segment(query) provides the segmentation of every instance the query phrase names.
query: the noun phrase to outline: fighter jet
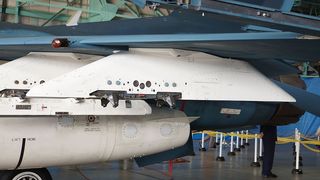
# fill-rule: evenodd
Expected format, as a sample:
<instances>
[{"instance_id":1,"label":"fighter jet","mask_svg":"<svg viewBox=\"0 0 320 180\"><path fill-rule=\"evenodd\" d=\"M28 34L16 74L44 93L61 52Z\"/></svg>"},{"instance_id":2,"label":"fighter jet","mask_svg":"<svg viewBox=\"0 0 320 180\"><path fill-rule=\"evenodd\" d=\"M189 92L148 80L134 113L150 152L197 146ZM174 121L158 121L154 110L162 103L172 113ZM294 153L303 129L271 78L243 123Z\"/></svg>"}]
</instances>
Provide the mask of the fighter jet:
<instances>
[{"instance_id":1,"label":"fighter jet","mask_svg":"<svg viewBox=\"0 0 320 180\"><path fill-rule=\"evenodd\" d=\"M19 177L26 172L40 179L51 179L44 167L89 163L130 158L134 158L141 166L191 154L193 150L190 130L235 128L265 124L279 125L296 122L305 111L320 115L319 109L313 104L320 101L320 97L305 91L303 82L296 76L287 76L298 71L291 66L290 62L315 61L320 60L318 48L320 44L320 27L319 18L312 18L283 12L282 7L271 7L216 1L202 1L200 6L163 5L174 10L168 17L158 17L83 24L72 23L68 26L36 27L16 24L0 23L0 45L1 59L14 60L0 66L0 148L0 166L5 178Z\"/></svg>"}]
</instances>

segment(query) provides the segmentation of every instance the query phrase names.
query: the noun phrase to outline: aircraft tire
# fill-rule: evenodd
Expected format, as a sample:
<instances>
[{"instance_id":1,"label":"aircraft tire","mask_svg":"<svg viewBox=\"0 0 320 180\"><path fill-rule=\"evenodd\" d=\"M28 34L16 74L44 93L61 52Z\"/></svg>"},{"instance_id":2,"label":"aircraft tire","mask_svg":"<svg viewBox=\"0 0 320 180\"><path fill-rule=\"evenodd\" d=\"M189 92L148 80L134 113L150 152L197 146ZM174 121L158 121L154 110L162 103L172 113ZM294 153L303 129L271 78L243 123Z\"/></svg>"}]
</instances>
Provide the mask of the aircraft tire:
<instances>
[{"instance_id":1,"label":"aircraft tire","mask_svg":"<svg viewBox=\"0 0 320 180\"><path fill-rule=\"evenodd\" d=\"M49 172L46 168L43 168L39 169L30 169L18 170L14 170L0 171L0 180L52 180L52 178Z\"/></svg>"}]
</instances>

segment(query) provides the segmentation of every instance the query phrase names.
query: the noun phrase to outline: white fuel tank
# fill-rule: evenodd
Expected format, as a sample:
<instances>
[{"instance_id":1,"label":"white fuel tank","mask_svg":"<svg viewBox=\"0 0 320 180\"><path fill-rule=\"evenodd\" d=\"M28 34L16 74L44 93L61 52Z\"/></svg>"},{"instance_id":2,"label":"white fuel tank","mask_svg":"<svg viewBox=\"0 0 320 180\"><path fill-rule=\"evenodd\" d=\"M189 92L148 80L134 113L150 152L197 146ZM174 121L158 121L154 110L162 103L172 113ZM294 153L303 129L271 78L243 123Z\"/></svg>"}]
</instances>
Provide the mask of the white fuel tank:
<instances>
[{"instance_id":1,"label":"white fuel tank","mask_svg":"<svg viewBox=\"0 0 320 180\"><path fill-rule=\"evenodd\" d=\"M69 165L90 163L139 157L156 153L178 147L186 143L190 132L189 121L185 114L176 110L166 109L153 109L153 114L144 116L65 116L57 117L53 116L23 117L0 117L0 170L35 168L53 166Z\"/></svg>"}]
</instances>

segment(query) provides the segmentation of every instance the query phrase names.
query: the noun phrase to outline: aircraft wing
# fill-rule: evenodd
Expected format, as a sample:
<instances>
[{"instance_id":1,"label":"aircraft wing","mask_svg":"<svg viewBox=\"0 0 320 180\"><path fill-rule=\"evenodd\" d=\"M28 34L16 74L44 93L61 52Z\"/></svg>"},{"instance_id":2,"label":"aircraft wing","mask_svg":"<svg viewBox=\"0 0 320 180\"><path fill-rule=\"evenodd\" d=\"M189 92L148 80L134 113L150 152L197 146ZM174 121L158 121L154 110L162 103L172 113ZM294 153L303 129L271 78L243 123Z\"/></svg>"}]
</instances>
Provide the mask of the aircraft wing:
<instances>
[{"instance_id":1,"label":"aircraft wing","mask_svg":"<svg viewBox=\"0 0 320 180\"><path fill-rule=\"evenodd\" d=\"M313 18L300 16L279 11L275 9L267 9L260 7L250 7L218 1L202 1L201 9L197 11L174 6L174 10L169 16L123 20L119 20L108 22L86 23L82 23L75 26L60 26L36 27L6 23L0 23L0 60L4 57L8 59L13 54L23 51L27 53L33 51L58 51L79 52L89 54L109 55L114 50L125 50L131 48L171 48L205 52L211 54L227 58L232 58L245 60L266 59L277 59L299 61L318 61L320 58L320 54L318 50L320 43L320 27L319 18ZM51 48L53 39L63 39L68 41L67 45L62 48ZM262 16L264 12L267 16Z\"/></svg>"},{"instance_id":2,"label":"aircraft wing","mask_svg":"<svg viewBox=\"0 0 320 180\"><path fill-rule=\"evenodd\" d=\"M242 59L284 59L298 61L312 60L316 61L320 59L320 55L318 48L320 45L320 39L307 39L301 34L289 32L252 32L250 33L211 33L167 34L113 35L73 36L54 36L22 37L18 37L0 38L0 50L13 50L22 49L32 51L63 51L80 52L92 54L99 54L110 53L110 50L121 50L131 48L171 48L205 52L224 57ZM67 41L64 45L55 48L51 47L54 40Z\"/></svg>"},{"instance_id":3,"label":"aircraft wing","mask_svg":"<svg viewBox=\"0 0 320 180\"><path fill-rule=\"evenodd\" d=\"M139 47L172 48L206 52L209 53L224 57L243 59L287 59L299 61L307 59L310 60L320 60L320 53L318 53L317 48L320 44L320 39L315 40L305 39L299 34L287 32L260 32L258 33L236 33L214 34L178 34L142 35L116 36L92 37L89 39L84 39L79 41L80 44L84 44L104 46L108 46L112 45L119 46ZM306 46L311 48L305 49Z\"/></svg>"}]
</instances>

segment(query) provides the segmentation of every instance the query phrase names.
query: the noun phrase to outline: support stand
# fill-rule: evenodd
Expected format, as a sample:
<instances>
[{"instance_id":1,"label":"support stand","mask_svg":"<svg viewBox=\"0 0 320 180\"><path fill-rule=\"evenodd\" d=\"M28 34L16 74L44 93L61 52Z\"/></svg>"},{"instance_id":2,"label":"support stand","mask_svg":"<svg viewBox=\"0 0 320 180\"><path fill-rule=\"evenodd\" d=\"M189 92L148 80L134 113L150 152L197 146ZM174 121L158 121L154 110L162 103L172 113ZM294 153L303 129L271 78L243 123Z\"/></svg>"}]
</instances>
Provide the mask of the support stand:
<instances>
[{"instance_id":1,"label":"support stand","mask_svg":"<svg viewBox=\"0 0 320 180\"><path fill-rule=\"evenodd\" d=\"M236 142L236 146L235 151L240 152L241 150L239 146L239 131L237 131Z\"/></svg>"},{"instance_id":2,"label":"support stand","mask_svg":"<svg viewBox=\"0 0 320 180\"><path fill-rule=\"evenodd\" d=\"M228 152L228 156L235 156L236 154L234 151L233 144L234 142L233 141L234 137L232 132L232 135L229 137L231 138L230 143L230 151Z\"/></svg>"},{"instance_id":3,"label":"support stand","mask_svg":"<svg viewBox=\"0 0 320 180\"><path fill-rule=\"evenodd\" d=\"M223 144L222 140L223 142L223 133L221 133L220 136L220 143L219 152L219 156L215 159L218 161L225 161L225 159L222 155L222 150Z\"/></svg>"},{"instance_id":4,"label":"support stand","mask_svg":"<svg viewBox=\"0 0 320 180\"><path fill-rule=\"evenodd\" d=\"M244 131L241 131L241 134L242 136L240 140L240 148L245 148L243 136L244 135Z\"/></svg>"},{"instance_id":5,"label":"support stand","mask_svg":"<svg viewBox=\"0 0 320 180\"><path fill-rule=\"evenodd\" d=\"M259 140L259 155L258 160L261 161L263 160L262 151L263 153L263 141L261 137Z\"/></svg>"},{"instance_id":6,"label":"support stand","mask_svg":"<svg viewBox=\"0 0 320 180\"><path fill-rule=\"evenodd\" d=\"M215 143L218 147L219 143L219 136L220 135L216 134L216 139Z\"/></svg>"},{"instance_id":7,"label":"support stand","mask_svg":"<svg viewBox=\"0 0 320 180\"><path fill-rule=\"evenodd\" d=\"M297 129L295 131L295 140L296 138L297 142L295 142L296 158L295 163L295 167L292 171L292 174L303 174L302 169L299 168L300 163L299 163L300 147L300 142L299 142L301 138L300 138L301 136Z\"/></svg>"},{"instance_id":8,"label":"support stand","mask_svg":"<svg viewBox=\"0 0 320 180\"><path fill-rule=\"evenodd\" d=\"M168 170L168 174L171 178L173 174L173 161L171 160L169 160Z\"/></svg>"},{"instance_id":9,"label":"support stand","mask_svg":"<svg viewBox=\"0 0 320 180\"><path fill-rule=\"evenodd\" d=\"M245 141L245 145L248 146L250 145L248 141L248 138L249 132L250 131L246 130L246 134L247 136Z\"/></svg>"},{"instance_id":10,"label":"support stand","mask_svg":"<svg viewBox=\"0 0 320 180\"><path fill-rule=\"evenodd\" d=\"M257 159L257 155L258 151L257 153L258 143L258 136L259 135L255 134L255 138L254 151L254 162L251 163L251 166L254 167L260 167L260 164Z\"/></svg>"},{"instance_id":11,"label":"support stand","mask_svg":"<svg viewBox=\"0 0 320 180\"><path fill-rule=\"evenodd\" d=\"M201 146L199 149L199 151L206 151L206 149L204 145L204 132L202 132Z\"/></svg>"}]
</instances>

